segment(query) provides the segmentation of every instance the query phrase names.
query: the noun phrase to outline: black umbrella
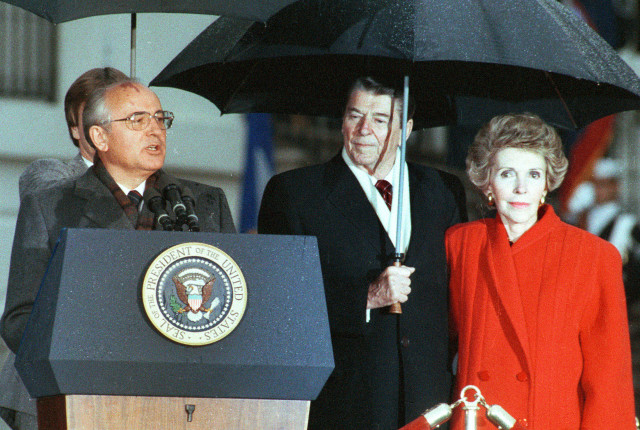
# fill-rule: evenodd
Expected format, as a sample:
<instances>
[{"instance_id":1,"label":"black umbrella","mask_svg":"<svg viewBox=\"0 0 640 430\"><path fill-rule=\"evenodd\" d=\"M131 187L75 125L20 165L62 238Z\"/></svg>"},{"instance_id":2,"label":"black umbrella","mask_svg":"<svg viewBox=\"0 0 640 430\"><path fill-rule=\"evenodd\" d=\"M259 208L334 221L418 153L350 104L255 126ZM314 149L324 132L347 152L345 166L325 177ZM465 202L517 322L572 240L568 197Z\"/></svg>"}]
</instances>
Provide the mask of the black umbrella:
<instances>
[{"instance_id":1,"label":"black umbrella","mask_svg":"<svg viewBox=\"0 0 640 430\"><path fill-rule=\"evenodd\" d=\"M25 9L54 23L61 23L87 17L110 14L151 13L179 13L206 14L228 16L264 22L275 13L295 0L257 0L253 1L231 0L181 0L177 1L157 0L81 0L2 0L5 2Z\"/></svg>"},{"instance_id":2,"label":"black umbrella","mask_svg":"<svg viewBox=\"0 0 640 430\"><path fill-rule=\"evenodd\" d=\"M224 113L264 112L332 116L341 116L350 84L359 76L372 75L385 81L404 80L406 109L409 79L417 107L413 122L416 128L435 125L482 123L498 113L533 111L557 126L578 127L611 113L640 108L640 80L608 44L556 0L301 0L276 13L265 25L221 18L206 29L183 50L150 84L184 89L208 98ZM394 186L401 200L406 146L402 144L400 158L400 182ZM399 210L396 256L400 257L402 214ZM406 110L402 119L402 141L405 141Z\"/></svg>"},{"instance_id":3,"label":"black umbrella","mask_svg":"<svg viewBox=\"0 0 640 430\"><path fill-rule=\"evenodd\" d=\"M220 15L263 22L278 11L296 0L181 0L177 1L157 0L81 0L1 0L29 11L55 24L93 16L112 14L131 14L131 75L135 76L136 30L136 13L182 13Z\"/></svg>"},{"instance_id":4,"label":"black umbrella","mask_svg":"<svg viewBox=\"0 0 640 430\"><path fill-rule=\"evenodd\" d=\"M640 108L640 80L608 44L568 9L554 0L301 0L283 9L264 24L221 18L202 32L152 81L150 85L175 87L196 93L214 102L223 113L265 112L333 116L341 116L348 84L356 77L369 74L399 79L410 75L412 96L417 100L416 125L479 124L499 113L528 110L537 113L555 125L576 129L608 114Z\"/></svg>"}]
</instances>

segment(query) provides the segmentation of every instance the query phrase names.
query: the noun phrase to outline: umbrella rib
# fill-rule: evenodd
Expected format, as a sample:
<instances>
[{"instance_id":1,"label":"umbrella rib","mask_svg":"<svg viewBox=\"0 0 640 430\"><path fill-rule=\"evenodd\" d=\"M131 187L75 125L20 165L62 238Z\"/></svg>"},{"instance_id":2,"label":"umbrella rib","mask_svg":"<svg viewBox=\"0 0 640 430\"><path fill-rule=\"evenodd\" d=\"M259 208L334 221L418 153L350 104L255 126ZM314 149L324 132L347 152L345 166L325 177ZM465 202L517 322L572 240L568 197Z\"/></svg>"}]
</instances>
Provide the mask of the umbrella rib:
<instances>
[{"instance_id":1,"label":"umbrella rib","mask_svg":"<svg viewBox=\"0 0 640 430\"><path fill-rule=\"evenodd\" d=\"M373 24L373 22L379 11L377 11L370 15L370 16L366 23L365 27L362 32L358 41L357 48L357 49L361 49L363 45L364 41L365 38Z\"/></svg>"},{"instance_id":2,"label":"umbrella rib","mask_svg":"<svg viewBox=\"0 0 640 430\"><path fill-rule=\"evenodd\" d=\"M578 127L576 122L564 98L560 92L552 76L548 71L543 71L546 77L551 83L555 92L562 104L573 126L577 129Z\"/></svg>"},{"instance_id":3,"label":"umbrella rib","mask_svg":"<svg viewBox=\"0 0 640 430\"><path fill-rule=\"evenodd\" d=\"M247 27L245 31L237 35L237 38L234 39L235 41L231 47L227 52L223 58L222 63L228 62L232 57L234 58L242 55L251 50L256 48L256 44L249 44L236 52L233 48L236 48L247 32L254 27L255 23ZM258 23L263 25L264 28L266 28L266 23Z\"/></svg>"}]
</instances>

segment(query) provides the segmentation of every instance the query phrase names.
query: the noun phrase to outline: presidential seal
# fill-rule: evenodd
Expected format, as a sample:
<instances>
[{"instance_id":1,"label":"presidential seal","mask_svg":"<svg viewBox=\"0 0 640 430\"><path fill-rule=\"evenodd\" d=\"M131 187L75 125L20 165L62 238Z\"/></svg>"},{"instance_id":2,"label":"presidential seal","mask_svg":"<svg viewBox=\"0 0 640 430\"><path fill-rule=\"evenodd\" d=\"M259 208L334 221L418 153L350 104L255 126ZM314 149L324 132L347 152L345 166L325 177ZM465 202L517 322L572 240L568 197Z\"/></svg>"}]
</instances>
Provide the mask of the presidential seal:
<instances>
[{"instance_id":1,"label":"presidential seal","mask_svg":"<svg viewBox=\"0 0 640 430\"><path fill-rule=\"evenodd\" d=\"M209 344L221 340L236 328L243 316L248 298L246 281L239 267L233 259L221 250L208 244L191 242L174 246L165 250L152 261L145 275L142 288L142 297L146 314L153 325L160 333L175 342L187 345L198 346Z\"/></svg>"}]
</instances>

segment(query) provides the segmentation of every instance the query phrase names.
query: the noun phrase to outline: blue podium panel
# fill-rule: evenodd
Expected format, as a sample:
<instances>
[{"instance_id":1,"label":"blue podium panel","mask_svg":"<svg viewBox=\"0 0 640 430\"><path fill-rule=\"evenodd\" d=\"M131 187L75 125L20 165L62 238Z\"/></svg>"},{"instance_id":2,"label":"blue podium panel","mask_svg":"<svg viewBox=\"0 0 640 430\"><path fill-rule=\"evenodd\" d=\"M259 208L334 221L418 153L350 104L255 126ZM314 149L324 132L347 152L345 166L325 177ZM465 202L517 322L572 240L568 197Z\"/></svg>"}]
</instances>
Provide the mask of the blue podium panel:
<instances>
[{"instance_id":1,"label":"blue podium panel","mask_svg":"<svg viewBox=\"0 0 640 430\"><path fill-rule=\"evenodd\" d=\"M70 229L63 231L44 278L16 359L16 366L30 394L35 397L63 394L87 394L314 400L334 367L325 299L316 241L315 237L89 229ZM224 332L216 342L200 346L192 346L176 342L181 336L176 329L169 327L163 335L146 314L144 303L143 285L153 280L157 273L147 274L153 262L161 269L165 264L158 261L168 249L189 243L201 244L220 250L234 262L246 281L243 316L230 320L236 325L232 331L222 327L208 333L215 337ZM166 256L166 262L187 258L183 252ZM171 296L171 306L187 306ZM201 305L190 297L189 302L194 308Z\"/></svg>"}]
</instances>

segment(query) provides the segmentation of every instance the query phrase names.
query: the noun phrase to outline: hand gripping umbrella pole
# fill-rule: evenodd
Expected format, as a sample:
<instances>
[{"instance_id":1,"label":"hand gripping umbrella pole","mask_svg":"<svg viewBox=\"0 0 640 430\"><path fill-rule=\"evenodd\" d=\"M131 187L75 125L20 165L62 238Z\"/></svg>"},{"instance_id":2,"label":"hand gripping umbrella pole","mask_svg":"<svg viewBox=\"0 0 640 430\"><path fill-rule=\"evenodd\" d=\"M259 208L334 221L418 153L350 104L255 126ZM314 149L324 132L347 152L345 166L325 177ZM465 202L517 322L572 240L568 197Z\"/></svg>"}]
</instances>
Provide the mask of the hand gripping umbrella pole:
<instances>
[{"instance_id":1,"label":"hand gripping umbrella pole","mask_svg":"<svg viewBox=\"0 0 640 430\"><path fill-rule=\"evenodd\" d=\"M402 216L404 184L406 149L406 143L407 135L406 130L408 118L409 90L409 76L405 76L404 79L401 136L399 182L397 185L397 199L398 204L397 214L395 250L394 259L394 266L401 266L405 256L402 244ZM389 312L393 314L402 314L401 303L394 303L389 307Z\"/></svg>"},{"instance_id":2,"label":"hand gripping umbrella pole","mask_svg":"<svg viewBox=\"0 0 640 430\"><path fill-rule=\"evenodd\" d=\"M464 430L477 430L477 415L481 406L486 409L486 418L499 429L508 430L525 430L521 423L516 421L505 409L498 405L488 405L477 386L469 385L462 389L459 400L450 405L444 403L439 404L425 412L422 416L401 428L401 430L431 430L436 428L447 421L452 417L454 409L461 405L465 413L464 426ZM469 400L466 396L467 391L475 391L474 399Z\"/></svg>"}]
</instances>

